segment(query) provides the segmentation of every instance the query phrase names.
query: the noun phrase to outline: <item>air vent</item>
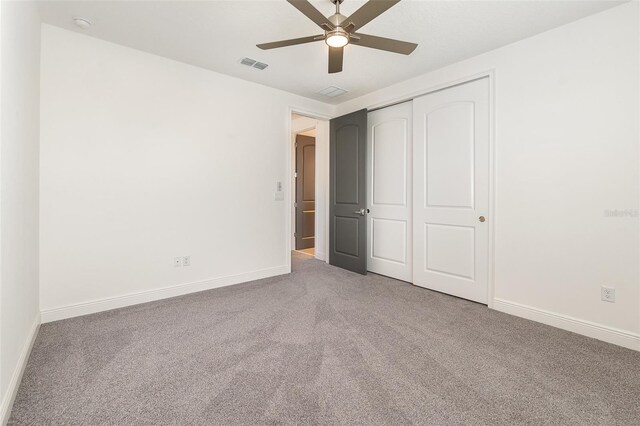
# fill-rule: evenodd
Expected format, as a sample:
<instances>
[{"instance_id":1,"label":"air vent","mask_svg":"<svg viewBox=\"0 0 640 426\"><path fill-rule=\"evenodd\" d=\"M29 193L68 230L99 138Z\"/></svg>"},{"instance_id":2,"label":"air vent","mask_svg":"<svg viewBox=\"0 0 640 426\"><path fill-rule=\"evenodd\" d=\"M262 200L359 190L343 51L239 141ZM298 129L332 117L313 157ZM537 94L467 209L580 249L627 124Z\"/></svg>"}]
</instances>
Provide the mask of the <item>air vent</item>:
<instances>
[{"instance_id":1,"label":"air vent","mask_svg":"<svg viewBox=\"0 0 640 426\"><path fill-rule=\"evenodd\" d=\"M340 96L346 93L348 91L334 86L330 86L318 92L317 93L324 96L331 97L335 97Z\"/></svg>"},{"instance_id":2,"label":"air vent","mask_svg":"<svg viewBox=\"0 0 640 426\"><path fill-rule=\"evenodd\" d=\"M267 69L268 65L269 64L262 63L250 58L244 58L239 62L243 65L244 65L261 70Z\"/></svg>"}]
</instances>

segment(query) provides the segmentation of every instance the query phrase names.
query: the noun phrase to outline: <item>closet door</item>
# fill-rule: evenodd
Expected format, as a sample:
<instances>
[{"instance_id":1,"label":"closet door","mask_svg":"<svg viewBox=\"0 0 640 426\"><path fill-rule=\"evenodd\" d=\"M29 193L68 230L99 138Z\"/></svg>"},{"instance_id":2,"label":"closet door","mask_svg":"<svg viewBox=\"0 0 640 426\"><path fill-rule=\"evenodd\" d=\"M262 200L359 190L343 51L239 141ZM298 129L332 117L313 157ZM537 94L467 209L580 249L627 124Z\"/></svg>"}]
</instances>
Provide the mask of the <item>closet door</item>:
<instances>
[{"instance_id":1,"label":"closet door","mask_svg":"<svg viewBox=\"0 0 640 426\"><path fill-rule=\"evenodd\" d=\"M414 284L481 303L487 303L488 259L488 242L489 173L489 84L488 77L440 91L414 99L414 199L413 218L414 258L413 279Z\"/></svg>"},{"instance_id":2,"label":"closet door","mask_svg":"<svg viewBox=\"0 0 640 426\"><path fill-rule=\"evenodd\" d=\"M369 211L367 222L367 265L369 271L401 280L411 282L412 278L412 225L411 221L412 191L412 101L382 109L368 113L367 179L367 196Z\"/></svg>"}]
</instances>

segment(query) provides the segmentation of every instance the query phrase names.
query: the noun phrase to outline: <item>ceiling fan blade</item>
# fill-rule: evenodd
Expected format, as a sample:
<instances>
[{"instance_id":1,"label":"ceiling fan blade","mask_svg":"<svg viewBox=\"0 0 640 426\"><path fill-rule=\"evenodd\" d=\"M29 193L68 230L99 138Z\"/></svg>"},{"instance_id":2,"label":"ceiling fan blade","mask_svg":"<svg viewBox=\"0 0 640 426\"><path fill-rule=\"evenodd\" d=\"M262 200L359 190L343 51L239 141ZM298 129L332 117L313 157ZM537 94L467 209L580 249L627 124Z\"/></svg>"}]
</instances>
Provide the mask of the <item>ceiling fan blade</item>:
<instances>
[{"instance_id":1,"label":"ceiling fan blade","mask_svg":"<svg viewBox=\"0 0 640 426\"><path fill-rule=\"evenodd\" d=\"M335 48L333 47L329 47L329 51L328 72L331 73L337 73L342 71L343 65L343 59L344 47Z\"/></svg>"},{"instance_id":2,"label":"ceiling fan blade","mask_svg":"<svg viewBox=\"0 0 640 426\"><path fill-rule=\"evenodd\" d=\"M370 0L357 10L343 22L347 27L350 23L354 23L351 31L355 31L368 23L380 15L399 2L401 0Z\"/></svg>"},{"instance_id":3,"label":"ceiling fan blade","mask_svg":"<svg viewBox=\"0 0 640 426\"><path fill-rule=\"evenodd\" d=\"M307 0L286 0L311 20L319 26L325 30L330 31L334 29L333 24Z\"/></svg>"},{"instance_id":4,"label":"ceiling fan blade","mask_svg":"<svg viewBox=\"0 0 640 426\"><path fill-rule=\"evenodd\" d=\"M284 40L273 42L255 45L259 48L265 50L283 47L301 44L322 40L324 39L324 35L319 35L315 36L312 36L293 39Z\"/></svg>"},{"instance_id":5,"label":"ceiling fan blade","mask_svg":"<svg viewBox=\"0 0 640 426\"><path fill-rule=\"evenodd\" d=\"M371 48L407 55L411 54L415 50L418 44L398 40L358 33L353 33L354 37L350 39L350 43L354 45Z\"/></svg>"}]
</instances>

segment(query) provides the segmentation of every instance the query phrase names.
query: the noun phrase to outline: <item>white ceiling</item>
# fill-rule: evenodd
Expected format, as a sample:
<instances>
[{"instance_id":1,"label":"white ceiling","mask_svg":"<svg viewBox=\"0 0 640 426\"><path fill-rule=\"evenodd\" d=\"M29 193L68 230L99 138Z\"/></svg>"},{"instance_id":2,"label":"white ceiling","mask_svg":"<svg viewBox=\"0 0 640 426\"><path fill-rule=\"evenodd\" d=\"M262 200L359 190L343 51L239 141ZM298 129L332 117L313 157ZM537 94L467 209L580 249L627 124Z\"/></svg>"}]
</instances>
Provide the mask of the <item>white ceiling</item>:
<instances>
[{"instance_id":1,"label":"white ceiling","mask_svg":"<svg viewBox=\"0 0 640 426\"><path fill-rule=\"evenodd\" d=\"M178 1L77 1L45 1L41 3L41 15L44 22L137 49L330 103L337 104L389 85L522 39L617 5L623 1L549 1L545 0L513 1L451 1L404 0L362 28L360 32L415 42L420 45L412 55L407 56L347 45L342 74L327 74L327 46L321 42L266 51L259 50L254 44L321 33L318 27L284 0ZM328 98L315 93L328 86L335 86L348 90L347 94L334 98ZM261 71L238 64L244 56L269 64L267 70ZM366 2L359 0L344 0L341 13L348 16ZM74 15L92 20L93 26L84 32L71 22ZM313 4L327 16L333 13L334 6L327 0L312 0Z\"/></svg>"}]
</instances>

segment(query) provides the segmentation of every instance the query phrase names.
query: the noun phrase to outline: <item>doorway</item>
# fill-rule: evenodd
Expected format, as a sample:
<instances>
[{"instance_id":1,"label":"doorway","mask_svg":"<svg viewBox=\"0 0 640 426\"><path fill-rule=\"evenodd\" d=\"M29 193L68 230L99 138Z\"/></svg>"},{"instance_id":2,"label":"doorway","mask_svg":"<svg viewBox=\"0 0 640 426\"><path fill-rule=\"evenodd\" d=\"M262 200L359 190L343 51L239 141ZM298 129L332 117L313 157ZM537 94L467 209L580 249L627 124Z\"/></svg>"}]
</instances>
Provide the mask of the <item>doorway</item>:
<instances>
[{"instance_id":1,"label":"doorway","mask_svg":"<svg viewBox=\"0 0 640 426\"><path fill-rule=\"evenodd\" d=\"M327 251L328 231L328 207L329 187L328 183L329 151L329 122L322 118L313 117L292 111L291 118L291 248L297 252L314 257L320 260L328 259Z\"/></svg>"}]
</instances>

